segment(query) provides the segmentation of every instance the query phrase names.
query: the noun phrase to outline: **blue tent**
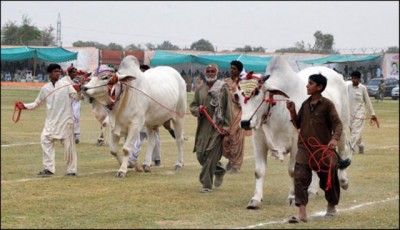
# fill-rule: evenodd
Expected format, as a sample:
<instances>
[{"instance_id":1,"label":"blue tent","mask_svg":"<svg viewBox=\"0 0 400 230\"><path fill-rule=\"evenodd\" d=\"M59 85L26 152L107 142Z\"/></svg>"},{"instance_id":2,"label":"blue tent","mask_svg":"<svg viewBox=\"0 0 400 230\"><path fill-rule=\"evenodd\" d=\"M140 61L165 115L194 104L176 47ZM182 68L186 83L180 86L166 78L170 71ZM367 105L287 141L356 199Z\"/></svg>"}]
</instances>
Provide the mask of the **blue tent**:
<instances>
[{"instance_id":1,"label":"blue tent","mask_svg":"<svg viewBox=\"0 0 400 230\"><path fill-rule=\"evenodd\" d=\"M321 58L306 60L301 61L302 63L309 64L316 64L318 65L332 63L339 63L352 62L369 61L377 59L381 57L381 55L373 55L363 56L345 55L332 55L325 57Z\"/></svg>"},{"instance_id":2,"label":"blue tent","mask_svg":"<svg viewBox=\"0 0 400 230\"><path fill-rule=\"evenodd\" d=\"M77 59L77 52L72 52L60 47L42 48L38 48L30 47L24 46L26 47L8 48L1 48L1 61L17 61L34 58L40 59L51 62L65 62Z\"/></svg>"},{"instance_id":3,"label":"blue tent","mask_svg":"<svg viewBox=\"0 0 400 230\"><path fill-rule=\"evenodd\" d=\"M151 66L172 65L183 64L191 63L193 60L193 55L175 53L162 51L155 51L155 55L151 58L150 63Z\"/></svg>"},{"instance_id":4,"label":"blue tent","mask_svg":"<svg viewBox=\"0 0 400 230\"><path fill-rule=\"evenodd\" d=\"M219 67L229 69L232 60L238 60L242 62L246 71L252 71L257 72L264 73L266 69L268 64L272 57L265 57L242 54L220 55L199 55L183 54L161 51L156 51L154 55L150 61L150 65L154 66L165 65L169 65L188 64L186 63L194 64L207 65L213 63L217 64Z\"/></svg>"},{"instance_id":5,"label":"blue tent","mask_svg":"<svg viewBox=\"0 0 400 230\"><path fill-rule=\"evenodd\" d=\"M77 59L78 52L72 52L65 49L61 47L39 48L34 47L30 47L24 46L26 47L6 48L1 48L1 61L17 61L29 59L33 58L35 62L34 66L34 70L33 74L36 75L36 62L38 58L45 61L54 62L65 62Z\"/></svg>"}]
</instances>

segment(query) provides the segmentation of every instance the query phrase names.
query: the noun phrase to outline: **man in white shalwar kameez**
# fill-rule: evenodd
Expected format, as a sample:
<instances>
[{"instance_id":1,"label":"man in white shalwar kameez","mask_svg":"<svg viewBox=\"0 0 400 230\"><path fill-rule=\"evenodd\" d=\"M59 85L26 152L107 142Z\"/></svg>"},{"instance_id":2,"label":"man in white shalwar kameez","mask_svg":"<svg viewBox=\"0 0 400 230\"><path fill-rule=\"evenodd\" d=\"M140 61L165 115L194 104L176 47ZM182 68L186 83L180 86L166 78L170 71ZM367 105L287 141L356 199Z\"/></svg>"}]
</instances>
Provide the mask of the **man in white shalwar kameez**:
<instances>
[{"instance_id":1,"label":"man in white shalwar kameez","mask_svg":"<svg viewBox=\"0 0 400 230\"><path fill-rule=\"evenodd\" d=\"M71 100L74 118L74 131L75 143L77 144L79 143L80 129L80 118L81 100L84 98L82 97L78 99L73 99ZM73 66L71 65L67 70L68 75L61 79L66 81L70 84L77 84L80 82L77 78L77 69Z\"/></svg>"},{"instance_id":2,"label":"man in white shalwar kameez","mask_svg":"<svg viewBox=\"0 0 400 230\"><path fill-rule=\"evenodd\" d=\"M43 152L43 170L37 175L44 176L52 176L55 172L55 151L54 142L59 139L64 148L64 159L67 165L67 176L76 176L77 170L77 156L74 139L74 121L71 103L72 98L80 98L80 87L77 85L71 85L65 81L59 80L61 72L61 66L57 64L50 64L47 69L50 81L42 87L37 97L34 102L25 104L17 101L17 106L21 109L36 109L40 104L45 103L46 107L46 117L44 127L41 136L41 144Z\"/></svg>"},{"instance_id":3,"label":"man in white shalwar kameez","mask_svg":"<svg viewBox=\"0 0 400 230\"><path fill-rule=\"evenodd\" d=\"M358 70L351 73L352 80L352 84L348 85L349 100L350 106L350 143L352 151L354 154L356 145L358 146L360 155L364 153L364 145L362 142L362 138L361 134L364 126L366 115L365 106L367 107L371 116L371 120L377 122L377 118L371 103L366 87L360 83L361 74Z\"/></svg>"}]
</instances>

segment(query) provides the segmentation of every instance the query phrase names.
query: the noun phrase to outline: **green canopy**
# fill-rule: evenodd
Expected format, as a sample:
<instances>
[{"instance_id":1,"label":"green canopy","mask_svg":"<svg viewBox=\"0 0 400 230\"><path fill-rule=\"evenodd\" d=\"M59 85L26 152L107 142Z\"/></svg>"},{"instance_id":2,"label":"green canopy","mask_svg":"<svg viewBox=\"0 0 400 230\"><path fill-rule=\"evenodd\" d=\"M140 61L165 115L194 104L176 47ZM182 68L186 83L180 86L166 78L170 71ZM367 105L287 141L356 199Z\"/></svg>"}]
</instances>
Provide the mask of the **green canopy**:
<instances>
[{"instance_id":1,"label":"green canopy","mask_svg":"<svg viewBox=\"0 0 400 230\"><path fill-rule=\"evenodd\" d=\"M195 63L206 65L213 63L217 64L220 67L229 69L231 65L230 64L232 60L238 60L242 62L246 71L262 72L263 73L265 72L268 64L272 57L264 57L242 54L234 54L232 55L200 55L195 57L194 60Z\"/></svg>"},{"instance_id":2,"label":"green canopy","mask_svg":"<svg viewBox=\"0 0 400 230\"><path fill-rule=\"evenodd\" d=\"M34 58L40 59L51 62L65 62L78 59L77 58L78 53L69 51L61 47L42 48L26 47L8 48L1 48L1 61L17 61Z\"/></svg>"},{"instance_id":3,"label":"green canopy","mask_svg":"<svg viewBox=\"0 0 400 230\"><path fill-rule=\"evenodd\" d=\"M162 51L155 51L155 55L151 58L150 63L151 66L169 65L173 65L191 63L193 58L193 55L175 53Z\"/></svg>"},{"instance_id":4,"label":"green canopy","mask_svg":"<svg viewBox=\"0 0 400 230\"><path fill-rule=\"evenodd\" d=\"M352 62L369 61L377 59L381 57L381 55L373 55L363 56L345 55L331 55L326 57L308 60L305 60L301 61L302 63L309 64L319 64L317 65L332 63L339 63Z\"/></svg>"},{"instance_id":5,"label":"green canopy","mask_svg":"<svg viewBox=\"0 0 400 230\"><path fill-rule=\"evenodd\" d=\"M218 65L219 67L229 69L232 60L238 60L242 62L246 71L260 72L264 73L268 64L272 57L264 57L241 54L221 55L199 55L183 54L161 51L156 51L154 55L150 61L150 65L154 66L167 65L172 65L185 64L189 63L194 64L207 65L213 63Z\"/></svg>"},{"instance_id":6,"label":"green canopy","mask_svg":"<svg viewBox=\"0 0 400 230\"><path fill-rule=\"evenodd\" d=\"M4 61L16 61L34 58L35 54L35 51L30 49L27 47L20 47L16 48L1 48L1 60Z\"/></svg>"}]
</instances>

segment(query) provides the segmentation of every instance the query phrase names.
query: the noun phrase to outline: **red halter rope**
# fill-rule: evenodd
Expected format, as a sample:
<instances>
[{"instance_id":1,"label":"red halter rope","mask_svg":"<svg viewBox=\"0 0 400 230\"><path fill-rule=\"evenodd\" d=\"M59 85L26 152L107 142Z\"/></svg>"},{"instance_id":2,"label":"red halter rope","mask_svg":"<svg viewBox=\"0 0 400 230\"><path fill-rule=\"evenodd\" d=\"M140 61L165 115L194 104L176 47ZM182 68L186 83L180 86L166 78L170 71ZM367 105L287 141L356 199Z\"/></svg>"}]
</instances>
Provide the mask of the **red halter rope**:
<instances>
[{"instance_id":1,"label":"red halter rope","mask_svg":"<svg viewBox=\"0 0 400 230\"><path fill-rule=\"evenodd\" d=\"M13 123L17 123L20 119L21 113L21 109L17 107L17 102L15 102L14 109L14 111L12 119L15 122ZM71 85L75 85L73 84L69 84L65 85L54 90L47 95L46 96L42 101L40 101L38 105L33 108L34 109L38 107L45 99L55 92L58 91L58 90ZM16 118L15 115L18 110L18 113Z\"/></svg>"}]
</instances>

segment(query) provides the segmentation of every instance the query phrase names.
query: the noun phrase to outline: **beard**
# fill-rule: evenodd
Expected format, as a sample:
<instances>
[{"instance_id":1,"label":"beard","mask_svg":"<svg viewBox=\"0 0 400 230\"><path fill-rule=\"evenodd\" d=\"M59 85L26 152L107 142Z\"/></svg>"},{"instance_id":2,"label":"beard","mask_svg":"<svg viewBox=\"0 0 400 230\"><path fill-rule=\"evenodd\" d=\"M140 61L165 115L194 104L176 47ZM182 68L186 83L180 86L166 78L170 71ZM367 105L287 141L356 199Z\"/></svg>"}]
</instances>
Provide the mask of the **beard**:
<instances>
[{"instance_id":1,"label":"beard","mask_svg":"<svg viewBox=\"0 0 400 230\"><path fill-rule=\"evenodd\" d=\"M211 82L215 82L217 80L217 76L216 74L214 78L212 78L206 77L206 82L211 83Z\"/></svg>"}]
</instances>

